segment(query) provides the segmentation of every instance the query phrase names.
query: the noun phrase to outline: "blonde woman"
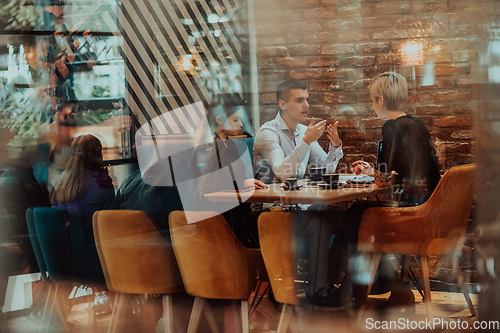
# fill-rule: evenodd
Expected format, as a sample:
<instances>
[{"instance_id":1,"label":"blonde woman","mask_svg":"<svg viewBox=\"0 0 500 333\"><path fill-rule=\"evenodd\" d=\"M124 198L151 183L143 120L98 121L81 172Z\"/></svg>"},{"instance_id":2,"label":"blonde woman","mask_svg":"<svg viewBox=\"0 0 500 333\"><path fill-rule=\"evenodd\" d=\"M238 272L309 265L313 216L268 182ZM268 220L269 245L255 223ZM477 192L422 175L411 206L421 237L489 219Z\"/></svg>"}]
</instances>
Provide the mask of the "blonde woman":
<instances>
[{"instance_id":1,"label":"blonde woman","mask_svg":"<svg viewBox=\"0 0 500 333\"><path fill-rule=\"evenodd\" d=\"M423 203L429 198L440 179L439 166L431 136L424 124L420 119L407 114L404 110L404 106L407 101L408 95L407 81L402 75L392 72L385 72L376 77L370 85L370 91L374 109L378 117L387 119L382 128L383 138L379 145L379 153L377 165L372 165L364 161L357 161L353 163L353 172L357 174L363 173L375 177L377 186L387 186L391 184L400 184L400 192L397 204L401 206L418 205ZM346 273L344 281L337 294L338 304L345 304L358 296L362 300L365 296L366 289L362 282L356 280L366 272L361 272L359 268L349 272L348 267L355 267L360 261L361 256L357 249L358 234L361 220L364 212L369 208L378 205L365 203L351 206L346 213L341 234L341 251L338 262L340 270ZM388 302L378 309L388 309L394 307L406 306L414 309L414 297L408 282L402 283L387 257L383 256L374 285L373 290L382 293L392 291Z\"/></svg>"}]
</instances>

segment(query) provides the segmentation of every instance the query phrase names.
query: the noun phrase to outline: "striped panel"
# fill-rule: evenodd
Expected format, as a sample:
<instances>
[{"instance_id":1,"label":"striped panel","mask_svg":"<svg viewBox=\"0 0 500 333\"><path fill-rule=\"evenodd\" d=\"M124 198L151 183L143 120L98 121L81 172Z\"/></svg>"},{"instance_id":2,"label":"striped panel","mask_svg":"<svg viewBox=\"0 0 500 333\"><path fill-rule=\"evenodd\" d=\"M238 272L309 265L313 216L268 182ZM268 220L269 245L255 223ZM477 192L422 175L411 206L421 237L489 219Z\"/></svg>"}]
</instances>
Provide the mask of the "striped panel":
<instances>
[{"instance_id":1,"label":"striped panel","mask_svg":"<svg viewBox=\"0 0 500 333\"><path fill-rule=\"evenodd\" d=\"M126 103L130 108L141 126L148 123L154 135L158 136L194 133L196 124L204 113L200 105L207 107L215 94L228 93L243 96L243 86L248 86L243 80L241 63L248 63L248 56L242 53L244 48L238 34L243 30L238 17L241 2L232 0L201 1L189 0L184 1L176 0L165 1L159 0L123 0L115 32L120 31L123 38L122 54L126 64L125 72L127 91ZM113 18L114 14L110 10L108 14ZM170 113L175 109L183 112ZM111 25L108 29L115 30Z\"/></svg>"}]
</instances>

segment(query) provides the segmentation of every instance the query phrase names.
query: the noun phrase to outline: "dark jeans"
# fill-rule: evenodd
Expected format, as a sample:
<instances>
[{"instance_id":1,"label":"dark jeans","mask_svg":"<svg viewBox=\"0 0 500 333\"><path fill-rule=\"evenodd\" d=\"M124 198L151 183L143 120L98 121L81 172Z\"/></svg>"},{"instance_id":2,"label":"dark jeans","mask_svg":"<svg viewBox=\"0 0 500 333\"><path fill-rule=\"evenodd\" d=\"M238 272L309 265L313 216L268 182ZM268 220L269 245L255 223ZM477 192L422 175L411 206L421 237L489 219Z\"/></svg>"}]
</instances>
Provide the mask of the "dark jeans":
<instances>
[{"instance_id":1,"label":"dark jeans","mask_svg":"<svg viewBox=\"0 0 500 333\"><path fill-rule=\"evenodd\" d=\"M341 230L340 249L337 265L338 269L346 274L344 281L348 286L362 286L370 283L366 280L369 262L364 261L364 257L357 247L360 224L364 213L367 209L382 206L376 203L359 203L351 206L346 212ZM384 254L379 265L372 289L372 294L378 294L390 291L392 286L400 281L397 272L394 268L387 255Z\"/></svg>"}]
</instances>

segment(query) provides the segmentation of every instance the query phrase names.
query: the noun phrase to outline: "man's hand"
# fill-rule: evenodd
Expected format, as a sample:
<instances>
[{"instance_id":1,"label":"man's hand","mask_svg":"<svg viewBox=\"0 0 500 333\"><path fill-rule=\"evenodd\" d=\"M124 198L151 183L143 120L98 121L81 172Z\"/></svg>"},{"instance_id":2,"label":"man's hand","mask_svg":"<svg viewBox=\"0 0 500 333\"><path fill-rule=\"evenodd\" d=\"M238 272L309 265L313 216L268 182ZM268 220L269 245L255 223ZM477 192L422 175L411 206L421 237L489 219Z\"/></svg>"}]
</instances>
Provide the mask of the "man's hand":
<instances>
[{"instance_id":1,"label":"man's hand","mask_svg":"<svg viewBox=\"0 0 500 333\"><path fill-rule=\"evenodd\" d=\"M316 124L314 124L315 120L314 116L310 122L306 131L304 135L303 140L305 142L309 145L313 142L318 140L323 134L325 129L326 124L326 120L324 120Z\"/></svg>"},{"instance_id":2,"label":"man's hand","mask_svg":"<svg viewBox=\"0 0 500 333\"><path fill-rule=\"evenodd\" d=\"M246 179L244 182L244 186L249 188L260 189L268 188L268 186L261 181L256 179Z\"/></svg>"},{"instance_id":3,"label":"man's hand","mask_svg":"<svg viewBox=\"0 0 500 333\"><path fill-rule=\"evenodd\" d=\"M327 136L331 143L333 147L338 147L341 145L341 141L339 137L337 129L338 125L338 121L336 121L333 125L329 124L326 130L327 130Z\"/></svg>"}]
</instances>

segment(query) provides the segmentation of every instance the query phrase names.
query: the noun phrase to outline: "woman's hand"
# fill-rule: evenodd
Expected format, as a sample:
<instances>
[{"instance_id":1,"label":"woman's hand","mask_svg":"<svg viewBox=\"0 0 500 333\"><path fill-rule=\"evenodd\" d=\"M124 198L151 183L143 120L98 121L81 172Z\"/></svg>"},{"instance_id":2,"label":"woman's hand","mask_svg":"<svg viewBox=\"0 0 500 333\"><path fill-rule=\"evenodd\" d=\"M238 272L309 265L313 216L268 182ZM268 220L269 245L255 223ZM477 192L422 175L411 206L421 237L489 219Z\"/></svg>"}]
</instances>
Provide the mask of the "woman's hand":
<instances>
[{"instance_id":1,"label":"woman's hand","mask_svg":"<svg viewBox=\"0 0 500 333\"><path fill-rule=\"evenodd\" d=\"M375 173L374 169L368 162L360 160L353 162L352 165L353 167L351 171L355 174L358 175L362 173L363 173L369 176L373 177Z\"/></svg>"},{"instance_id":2,"label":"woman's hand","mask_svg":"<svg viewBox=\"0 0 500 333\"><path fill-rule=\"evenodd\" d=\"M268 186L261 181L256 179L246 179L244 183L244 186L249 188L260 189L268 188Z\"/></svg>"}]
</instances>

